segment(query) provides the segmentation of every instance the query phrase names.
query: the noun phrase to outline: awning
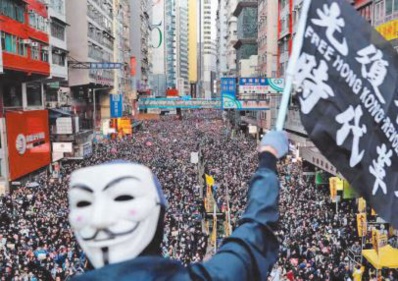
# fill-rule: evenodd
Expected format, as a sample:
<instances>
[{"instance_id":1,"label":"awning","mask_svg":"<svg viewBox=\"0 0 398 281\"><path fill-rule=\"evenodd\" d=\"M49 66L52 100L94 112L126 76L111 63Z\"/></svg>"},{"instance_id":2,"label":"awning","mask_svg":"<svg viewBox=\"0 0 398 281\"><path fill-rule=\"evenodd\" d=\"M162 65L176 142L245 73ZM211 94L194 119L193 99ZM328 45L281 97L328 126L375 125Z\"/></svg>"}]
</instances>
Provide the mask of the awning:
<instances>
[{"instance_id":1,"label":"awning","mask_svg":"<svg viewBox=\"0 0 398 281\"><path fill-rule=\"evenodd\" d=\"M51 15L51 19L64 25L70 26L71 25L66 22L56 17L52 16Z\"/></svg>"},{"instance_id":2,"label":"awning","mask_svg":"<svg viewBox=\"0 0 398 281\"><path fill-rule=\"evenodd\" d=\"M61 117L66 117L73 116L72 113L69 112L61 109L54 108L50 108L49 111L49 115L50 119L55 119Z\"/></svg>"},{"instance_id":3,"label":"awning","mask_svg":"<svg viewBox=\"0 0 398 281\"><path fill-rule=\"evenodd\" d=\"M393 248L389 245L386 246L379 249L379 256L374 249L368 250L363 250L362 253L365 258L377 269L388 268L393 269L397 269L398 267L398 249Z\"/></svg>"}]
</instances>

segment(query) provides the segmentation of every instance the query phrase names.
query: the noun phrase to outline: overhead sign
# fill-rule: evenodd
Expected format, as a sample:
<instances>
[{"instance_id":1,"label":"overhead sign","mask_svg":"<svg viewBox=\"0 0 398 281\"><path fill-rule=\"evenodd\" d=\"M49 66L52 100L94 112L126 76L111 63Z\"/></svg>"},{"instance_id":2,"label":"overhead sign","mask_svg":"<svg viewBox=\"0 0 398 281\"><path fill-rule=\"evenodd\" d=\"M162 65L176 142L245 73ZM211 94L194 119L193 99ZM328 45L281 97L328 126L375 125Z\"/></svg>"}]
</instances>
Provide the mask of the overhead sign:
<instances>
[{"instance_id":1,"label":"overhead sign","mask_svg":"<svg viewBox=\"0 0 398 281\"><path fill-rule=\"evenodd\" d=\"M108 62L91 62L90 65L90 69L120 69L124 66L123 65L122 63Z\"/></svg>"},{"instance_id":2,"label":"overhead sign","mask_svg":"<svg viewBox=\"0 0 398 281\"><path fill-rule=\"evenodd\" d=\"M363 19L347 1L327 0L311 1L304 33L303 46L297 63L295 81L298 87L302 122L310 138L324 155L377 212L385 220L398 228L398 178L396 170L398 166L398 128L397 124L398 106L397 92L398 70L397 54L391 45Z\"/></svg>"},{"instance_id":3,"label":"overhead sign","mask_svg":"<svg viewBox=\"0 0 398 281\"><path fill-rule=\"evenodd\" d=\"M195 99L187 100L183 99L165 98L158 99L156 98L148 98L144 99L139 99L139 109L157 108L162 109L174 109L178 108L185 109L197 109L201 108L216 109L221 109L221 101L218 99Z\"/></svg>"},{"instance_id":4,"label":"overhead sign","mask_svg":"<svg viewBox=\"0 0 398 281\"><path fill-rule=\"evenodd\" d=\"M239 78L239 93L242 94L271 94L282 93L284 86L284 78L261 78L249 77L247 78Z\"/></svg>"},{"instance_id":5,"label":"overhead sign","mask_svg":"<svg viewBox=\"0 0 398 281\"><path fill-rule=\"evenodd\" d=\"M36 111L29 111L7 112L6 115L7 137L9 157L9 168L10 180L14 180L19 178L51 163L51 149L49 135L48 112L47 110L38 110Z\"/></svg>"},{"instance_id":6,"label":"overhead sign","mask_svg":"<svg viewBox=\"0 0 398 281\"><path fill-rule=\"evenodd\" d=\"M122 117L123 113L123 100L122 95L118 94L111 94L110 97L110 117L113 118L118 118Z\"/></svg>"}]
</instances>

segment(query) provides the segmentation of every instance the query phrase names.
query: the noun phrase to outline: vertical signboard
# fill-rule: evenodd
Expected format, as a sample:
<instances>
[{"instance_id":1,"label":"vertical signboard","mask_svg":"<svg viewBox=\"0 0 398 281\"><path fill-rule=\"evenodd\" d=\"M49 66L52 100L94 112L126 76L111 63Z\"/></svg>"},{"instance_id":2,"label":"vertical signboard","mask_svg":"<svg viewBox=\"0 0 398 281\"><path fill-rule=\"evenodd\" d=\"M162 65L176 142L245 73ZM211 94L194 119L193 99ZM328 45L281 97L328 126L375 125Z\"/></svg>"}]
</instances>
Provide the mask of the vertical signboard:
<instances>
[{"instance_id":1,"label":"vertical signboard","mask_svg":"<svg viewBox=\"0 0 398 281\"><path fill-rule=\"evenodd\" d=\"M164 15L164 9L165 5L164 0L154 0L152 4L152 16L153 22L151 23L152 29L151 33L151 37L152 57L154 62L152 72L154 74L165 74L165 57L164 38L165 30L164 22L165 24Z\"/></svg>"},{"instance_id":2,"label":"vertical signboard","mask_svg":"<svg viewBox=\"0 0 398 281\"><path fill-rule=\"evenodd\" d=\"M7 112L6 115L7 137L9 156L9 164L10 180L14 180L30 173L51 163L51 153L49 135L48 110L36 110L38 111L16 112Z\"/></svg>"},{"instance_id":3,"label":"vertical signboard","mask_svg":"<svg viewBox=\"0 0 398 281\"><path fill-rule=\"evenodd\" d=\"M111 118L118 118L122 117L123 105L122 99L122 95L118 94L111 94L110 97L110 114Z\"/></svg>"},{"instance_id":4,"label":"vertical signboard","mask_svg":"<svg viewBox=\"0 0 398 281\"><path fill-rule=\"evenodd\" d=\"M130 59L130 74L133 78L136 74L136 72L137 64L136 57L134 56L133 55Z\"/></svg>"}]
</instances>

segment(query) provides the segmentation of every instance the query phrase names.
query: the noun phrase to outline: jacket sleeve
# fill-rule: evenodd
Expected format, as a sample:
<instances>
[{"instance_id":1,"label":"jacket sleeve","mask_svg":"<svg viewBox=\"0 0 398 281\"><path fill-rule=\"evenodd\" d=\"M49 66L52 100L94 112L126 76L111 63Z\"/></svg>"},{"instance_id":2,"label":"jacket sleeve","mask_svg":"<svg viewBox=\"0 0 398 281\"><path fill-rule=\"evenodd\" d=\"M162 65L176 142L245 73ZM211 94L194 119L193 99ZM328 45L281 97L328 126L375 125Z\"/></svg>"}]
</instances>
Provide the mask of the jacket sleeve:
<instances>
[{"instance_id":1,"label":"jacket sleeve","mask_svg":"<svg viewBox=\"0 0 398 281\"><path fill-rule=\"evenodd\" d=\"M279 218L278 204L279 198L279 184L276 173L276 158L268 152L264 152L259 155L260 161L258 169L251 180L248 195L248 202L247 207L237 227L230 237L226 238L216 254L208 261L204 263L194 265L189 269L192 280L224 280L222 281L266 280L269 270L277 260L279 247L277 239L272 230L272 228L277 222Z\"/></svg>"}]
</instances>

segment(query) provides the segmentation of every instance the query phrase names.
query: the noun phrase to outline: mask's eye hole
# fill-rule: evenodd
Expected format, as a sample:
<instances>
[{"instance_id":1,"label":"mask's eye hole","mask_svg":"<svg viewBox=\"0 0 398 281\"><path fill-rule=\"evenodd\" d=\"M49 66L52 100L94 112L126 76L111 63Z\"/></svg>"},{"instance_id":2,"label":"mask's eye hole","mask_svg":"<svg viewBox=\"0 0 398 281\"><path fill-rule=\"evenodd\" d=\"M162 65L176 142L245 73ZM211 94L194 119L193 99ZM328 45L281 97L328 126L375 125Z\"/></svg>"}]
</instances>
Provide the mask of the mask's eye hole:
<instances>
[{"instance_id":1,"label":"mask's eye hole","mask_svg":"<svg viewBox=\"0 0 398 281\"><path fill-rule=\"evenodd\" d=\"M114 200L118 202L120 202L129 201L134 199L134 197L130 195L121 195L117 197Z\"/></svg>"},{"instance_id":2,"label":"mask's eye hole","mask_svg":"<svg viewBox=\"0 0 398 281\"><path fill-rule=\"evenodd\" d=\"M80 201L75 205L79 208L81 208L86 207L91 205L91 202L87 201Z\"/></svg>"}]
</instances>

